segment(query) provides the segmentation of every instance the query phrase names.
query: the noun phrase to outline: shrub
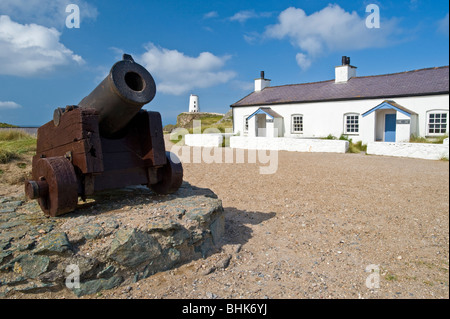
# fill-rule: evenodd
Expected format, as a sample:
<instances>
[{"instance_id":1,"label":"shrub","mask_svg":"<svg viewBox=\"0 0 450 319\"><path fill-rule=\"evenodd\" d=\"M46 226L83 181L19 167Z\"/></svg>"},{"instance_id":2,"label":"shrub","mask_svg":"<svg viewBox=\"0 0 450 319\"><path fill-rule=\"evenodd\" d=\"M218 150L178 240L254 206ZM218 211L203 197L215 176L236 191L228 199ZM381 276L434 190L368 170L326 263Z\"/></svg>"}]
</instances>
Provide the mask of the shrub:
<instances>
[{"instance_id":1,"label":"shrub","mask_svg":"<svg viewBox=\"0 0 450 319\"><path fill-rule=\"evenodd\" d=\"M326 137L322 139L331 140L336 140L337 138L331 134L330 134Z\"/></svg>"}]
</instances>

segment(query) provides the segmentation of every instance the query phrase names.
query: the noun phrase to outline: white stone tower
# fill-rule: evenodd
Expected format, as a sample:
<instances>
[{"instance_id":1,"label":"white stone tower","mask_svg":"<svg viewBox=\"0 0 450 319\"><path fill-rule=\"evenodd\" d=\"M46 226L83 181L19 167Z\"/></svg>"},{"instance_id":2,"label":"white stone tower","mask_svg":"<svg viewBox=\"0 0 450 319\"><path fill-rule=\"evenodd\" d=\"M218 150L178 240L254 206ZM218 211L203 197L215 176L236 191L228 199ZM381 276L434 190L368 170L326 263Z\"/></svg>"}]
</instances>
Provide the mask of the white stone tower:
<instances>
[{"instance_id":1,"label":"white stone tower","mask_svg":"<svg viewBox=\"0 0 450 319\"><path fill-rule=\"evenodd\" d=\"M200 112L199 101L199 97L196 95L192 94L190 95L189 106L189 112Z\"/></svg>"}]
</instances>

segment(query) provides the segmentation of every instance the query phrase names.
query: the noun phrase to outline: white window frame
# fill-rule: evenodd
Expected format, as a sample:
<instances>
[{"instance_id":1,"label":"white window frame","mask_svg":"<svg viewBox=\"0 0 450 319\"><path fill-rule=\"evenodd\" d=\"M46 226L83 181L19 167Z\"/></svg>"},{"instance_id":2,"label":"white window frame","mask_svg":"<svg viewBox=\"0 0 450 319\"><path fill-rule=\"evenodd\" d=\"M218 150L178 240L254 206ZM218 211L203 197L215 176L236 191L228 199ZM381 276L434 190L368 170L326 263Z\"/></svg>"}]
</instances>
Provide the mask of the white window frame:
<instances>
[{"instance_id":1,"label":"white window frame","mask_svg":"<svg viewBox=\"0 0 450 319\"><path fill-rule=\"evenodd\" d=\"M304 130L304 118L303 114L292 114L291 117L291 133L294 134L302 134ZM300 130L295 130L295 125L298 124L299 124L301 128ZM295 119L296 117L300 117L300 123L295 123Z\"/></svg>"},{"instance_id":2,"label":"white window frame","mask_svg":"<svg viewBox=\"0 0 450 319\"><path fill-rule=\"evenodd\" d=\"M359 135L360 133L360 114L358 113L347 113L345 114L344 115L344 127L343 131L345 135ZM357 126L355 131L355 127L353 132L348 130L348 125L352 125L352 124ZM353 121L358 121L355 123L348 123L348 117L354 117ZM352 120L351 118L350 121Z\"/></svg>"},{"instance_id":3,"label":"white window frame","mask_svg":"<svg viewBox=\"0 0 450 319\"><path fill-rule=\"evenodd\" d=\"M441 136L447 134L448 134L449 116L449 111L447 110L429 110L431 111L427 111L426 118L426 136ZM436 130L436 125L439 125L441 130L442 130L442 125L445 125L445 132L440 131L439 133L434 132L430 133L430 129ZM440 115L437 119L436 115ZM446 115L443 118L442 115ZM433 115L433 118L430 116ZM433 126L432 128L430 127Z\"/></svg>"}]
</instances>

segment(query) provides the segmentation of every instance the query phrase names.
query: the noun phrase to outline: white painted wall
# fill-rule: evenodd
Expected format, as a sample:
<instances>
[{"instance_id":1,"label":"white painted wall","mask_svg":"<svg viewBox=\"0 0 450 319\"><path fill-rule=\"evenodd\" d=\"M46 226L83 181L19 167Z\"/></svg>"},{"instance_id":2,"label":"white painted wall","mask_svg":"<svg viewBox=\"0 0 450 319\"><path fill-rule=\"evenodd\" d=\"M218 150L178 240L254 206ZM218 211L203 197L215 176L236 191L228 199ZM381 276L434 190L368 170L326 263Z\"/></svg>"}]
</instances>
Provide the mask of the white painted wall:
<instances>
[{"instance_id":1,"label":"white painted wall","mask_svg":"<svg viewBox=\"0 0 450 319\"><path fill-rule=\"evenodd\" d=\"M288 151L307 152L322 152L345 153L348 149L349 145L348 141L340 140L303 139L289 138L251 137L233 136L230 139L230 147L233 148L249 149L264 150Z\"/></svg>"},{"instance_id":2,"label":"white painted wall","mask_svg":"<svg viewBox=\"0 0 450 319\"><path fill-rule=\"evenodd\" d=\"M401 124L397 123L396 126L396 142L409 142L411 134L411 124ZM397 116L396 117L397 121L400 120L409 120L411 123L411 117L404 114L400 112L397 112Z\"/></svg>"},{"instance_id":3,"label":"white painted wall","mask_svg":"<svg viewBox=\"0 0 450 319\"><path fill-rule=\"evenodd\" d=\"M244 116L253 113L260 107L269 107L283 117L283 131L282 136L289 137L315 138L320 137L325 137L330 134L339 137L344 131L344 114L353 112L360 114L360 134L348 135L354 142L361 140L365 143L375 141L375 134L376 130L375 126L375 112L363 118L361 115L376 106L382 103L385 99L368 99L366 100L356 100L291 104L269 105L263 105L247 107L234 107L233 122L235 134L239 132L242 137L243 135ZM405 97L391 98L389 99L408 109L417 113L416 134L419 136L425 136L427 121L427 111L436 109L449 111L449 94L442 95L436 95L416 97ZM303 120L304 130L302 134L295 133L291 133L291 114L303 114ZM377 112L378 116L382 116L383 112ZM405 132L402 132L402 139L406 139L404 136ZM377 136L381 141L384 137ZM384 133L384 127L379 131ZM384 121L376 121L378 123L384 123ZM395 110L387 110L395 113Z\"/></svg>"},{"instance_id":4,"label":"white painted wall","mask_svg":"<svg viewBox=\"0 0 450 319\"><path fill-rule=\"evenodd\" d=\"M204 147L219 147L222 145L223 139L223 134L186 134L185 137L185 145L189 146Z\"/></svg>"},{"instance_id":5,"label":"white painted wall","mask_svg":"<svg viewBox=\"0 0 450 319\"><path fill-rule=\"evenodd\" d=\"M436 144L414 143L398 143L376 142L368 143L367 154L374 155L379 155L401 157L407 157L425 159L435 160L439 160L443 158L449 158L449 144Z\"/></svg>"}]
</instances>

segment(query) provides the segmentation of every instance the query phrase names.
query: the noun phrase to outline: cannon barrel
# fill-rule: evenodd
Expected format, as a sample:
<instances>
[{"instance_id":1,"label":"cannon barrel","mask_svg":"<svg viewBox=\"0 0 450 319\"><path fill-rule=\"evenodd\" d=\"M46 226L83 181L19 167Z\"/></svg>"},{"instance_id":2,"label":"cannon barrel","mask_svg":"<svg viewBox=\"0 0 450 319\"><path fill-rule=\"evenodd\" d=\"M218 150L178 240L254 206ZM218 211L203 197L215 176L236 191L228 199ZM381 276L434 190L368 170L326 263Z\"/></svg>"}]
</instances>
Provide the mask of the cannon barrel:
<instances>
[{"instance_id":1,"label":"cannon barrel","mask_svg":"<svg viewBox=\"0 0 450 319\"><path fill-rule=\"evenodd\" d=\"M97 111L99 118L99 122L100 134L107 137L112 136L124 128L135 115L139 112L142 107L153 99L156 93L156 86L153 78L149 72L142 66L134 61L130 54L123 54L123 60L114 64L106 78L87 96L79 102L78 106L82 108L92 108Z\"/></svg>"}]
</instances>

